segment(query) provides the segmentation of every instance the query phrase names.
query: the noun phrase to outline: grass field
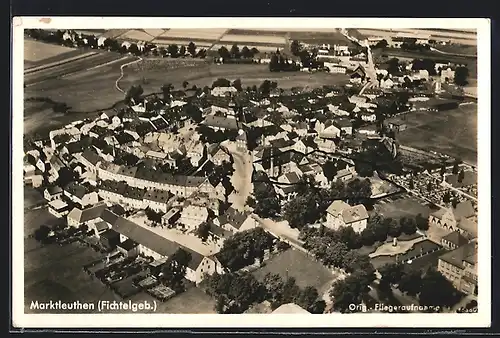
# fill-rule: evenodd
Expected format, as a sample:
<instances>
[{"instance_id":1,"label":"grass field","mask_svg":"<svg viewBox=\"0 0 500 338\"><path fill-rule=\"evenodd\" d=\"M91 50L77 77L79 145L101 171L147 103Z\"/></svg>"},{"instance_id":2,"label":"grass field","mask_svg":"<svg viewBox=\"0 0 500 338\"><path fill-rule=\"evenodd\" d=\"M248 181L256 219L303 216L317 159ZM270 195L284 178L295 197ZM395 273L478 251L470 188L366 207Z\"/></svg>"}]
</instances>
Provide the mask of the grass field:
<instances>
[{"instance_id":1,"label":"grass field","mask_svg":"<svg viewBox=\"0 0 500 338\"><path fill-rule=\"evenodd\" d=\"M335 277L332 272L320 263L316 261L302 252L297 250L290 249L272 258L266 262L265 266L253 272L253 275L261 281L268 272L278 274L283 278L294 277L298 286L302 288L309 286L317 288L319 293L321 294L327 290L331 285Z\"/></svg>"},{"instance_id":2,"label":"grass field","mask_svg":"<svg viewBox=\"0 0 500 338\"><path fill-rule=\"evenodd\" d=\"M442 153L465 160L472 163L477 163L477 104L460 105L457 109L452 110L437 112L420 111L407 114L406 121L408 128L400 133L396 136L397 140L403 145L423 149L431 150Z\"/></svg>"},{"instance_id":3,"label":"grass field","mask_svg":"<svg viewBox=\"0 0 500 338\"><path fill-rule=\"evenodd\" d=\"M385 217L389 217L391 218L398 219L402 217L414 217L420 213L423 217L427 218L430 212L430 208L418 201L412 197L406 195L401 195L401 198L388 200L383 200L377 203L374 207L374 212L375 212Z\"/></svg>"},{"instance_id":4,"label":"grass field","mask_svg":"<svg viewBox=\"0 0 500 338\"><path fill-rule=\"evenodd\" d=\"M41 302L52 300L89 302L96 302L99 300L112 300L117 299L112 292L98 281L93 279L84 272L82 266L101 257L101 255L89 248L78 243L73 243L65 246L53 245L44 246L32 249L27 252L26 248L33 247L33 245L25 244L24 266L25 290L25 312L31 312L29 306L32 300L37 300ZM24 241L33 241L33 239L27 239Z\"/></svg>"},{"instance_id":5,"label":"grass field","mask_svg":"<svg viewBox=\"0 0 500 338\"><path fill-rule=\"evenodd\" d=\"M53 44L49 44L42 42L28 39L24 39L24 60L33 63L44 61L47 59L57 57L61 55L75 51L75 49L67 47L57 45Z\"/></svg>"}]
</instances>

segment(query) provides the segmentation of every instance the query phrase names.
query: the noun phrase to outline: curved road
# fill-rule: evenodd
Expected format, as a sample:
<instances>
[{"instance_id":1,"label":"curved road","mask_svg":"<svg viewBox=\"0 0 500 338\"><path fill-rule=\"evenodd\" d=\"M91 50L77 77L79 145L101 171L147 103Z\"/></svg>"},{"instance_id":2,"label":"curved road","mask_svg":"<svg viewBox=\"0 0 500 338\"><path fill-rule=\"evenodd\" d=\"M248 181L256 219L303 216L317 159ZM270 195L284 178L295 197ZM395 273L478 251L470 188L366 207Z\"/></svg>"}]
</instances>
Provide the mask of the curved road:
<instances>
[{"instance_id":1,"label":"curved road","mask_svg":"<svg viewBox=\"0 0 500 338\"><path fill-rule=\"evenodd\" d=\"M115 81L115 85L116 89L122 93L126 93L119 87L119 82L124 76L124 68L129 65L140 62L143 60L140 56L139 59L138 59L122 65L120 67L120 77Z\"/></svg>"}]
</instances>

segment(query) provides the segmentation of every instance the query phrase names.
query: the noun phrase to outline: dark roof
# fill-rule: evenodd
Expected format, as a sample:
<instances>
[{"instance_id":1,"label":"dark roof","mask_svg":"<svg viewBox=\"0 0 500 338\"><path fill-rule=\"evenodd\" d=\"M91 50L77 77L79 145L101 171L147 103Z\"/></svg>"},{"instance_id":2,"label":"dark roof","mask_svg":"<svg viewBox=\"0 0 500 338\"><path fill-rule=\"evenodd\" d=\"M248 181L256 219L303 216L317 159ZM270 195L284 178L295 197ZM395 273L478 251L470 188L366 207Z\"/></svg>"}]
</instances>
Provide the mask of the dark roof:
<instances>
[{"instance_id":1,"label":"dark roof","mask_svg":"<svg viewBox=\"0 0 500 338\"><path fill-rule=\"evenodd\" d=\"M134 141L134 138L130 133L122 132L119 134L114 136L119 144L122 145L129 143Z\"/></svg>"},{"instance_id":2,"label":"dark roof","mask_svg":"<svg viewBox=\"0 0 500 338\"><path fill-rule=\"evenodd\" d=\"M136 127L135 130L140 137L144 136L150 132L154 131L154 127L148 122L144 122Z\"/></svg>"},{"instance_id":3,"label":"dark roof","mask_svg":"<svg viewBox=\"0 0 500 338\"><path fill-rule=\"evenodd\" d=\"M90 148L86 148L82 154L82 157L92 164L95 165L100 161L103 159L95 152L95 151Z\"/></svg>"},{"instance_id":4,"label":"dark roof","mask_svg":"<svg viewBox=\"0 0 500 338\"><path fill-rule=\"evenodd\" d=\"M232 232L228 231L225 229L212 223L210 225L210 232L211 232L215 235L221 238L225 238L226 239L232 236Z\"/></svg>"},{"instance_id":5,"label":"dark roof","mask_svg":"<svg viewBox=\"0 0 500 338\"><path fill-rule=\"evenodd\" d=\"M452 243L456 246L459 247L468 243L468 240L457 231L454 231L442 238L444 240Z\"/></svg>"},{"instance_id":6,"label":"dark roof","mask_svg":"<svg viewBox=\"0 0 500 338\"><path fill-rule=\"evenodd\" d=\"M109 209L111 212L119 216L124 214L126 211L122 206L118 204L113 204Z\"/></svg>"},{"instance_id":7,"label":"dark roof","mask_svg":"<svg viewBox=\"0 0 500 338\"><path fill-rule=\"evenodd\" d=\"M153 201L161 203L167 203L170 198L172 194L169 191L154 189L150 190L148 190L144 196L144 199Z\"/></svg>"},{"instance_id":8,"label":"dark roof","mask_svg":"<svg viewBox=\"0 0 500 338\"><path fill-rule=\"evenodd\" d=\"M296 143L295 142L291 140L286 140L282 138L279 139L271 140L270 143L272 147L279 148L284 148L292 146Z\"/></svg>"},{"instance_id":9,"label":"dark roof","mask_svg":"<svg viewBox=\"0 0 500 338\"><path fill-rule=\"evenodd\" d=\"M147 229L142 227L131 221L121 217L116 222L113 229L130 239L159 254L168 257L175 253L180 246L176 243L169 240Z\"/></svg>"},{"instance_id":10,"label":"dark roof","mask_svg":"<svg viewBox=\"0 0 500 338\"><path fill-rule=\"evenodd\" d=\"M119 233L112 229L108 229L101 234L99 236L103 237L107 239L113 239L117 237L119 237Z\"/></svg>"},{"instance_id":11,"label":"dark roof","mask_svg":"<svg viewBox=\"0 0 500 338\"><path fill-rule=\"evenodd\" d=\"M475 247L476 243L471 242L456 249L448 252L439 257L440 259L446 262L462 269L464 268L463 261L467 261L471 264L476 264L475 260L477 259L476 254Z\"/></svg>"},{"instance_id":12,"label":"dark roof","mask_svg":"<svg viewBox=\"0 0 500 338\"><path fill-rule=\"evenodd\" d=\"M118 181L107 180L102 180L99 189L123 195L128 186L125 181L116 182Z\"/></svg>"},{"instance_id":13,"label":"dark roof","mask_svg":"<svg viewBox=\"0 0 500 338\"><path fill-rule=\"evenodd\" d=\"M138 243L135 242L129 238L123 242L119 243L117 246L122 248L127 251L129 251L133 249L138 246Z\"/></svg>"},{"instance_id":14,"label":"dark roof","mask_svg":"<svg viewBox=\"0 0 500 338\"><path fill-rule=\"evenodd\" d=\"M183 250L191 255L191 258L187 266L189 268L192 270L196 270L198 268L205 256L197 252L186 247L182 246L181 249L182 250Z\"/></svg>"},{"instance_id":15,"label":"dark roof","mask_svg":"<svg viewBox=\"0 0 500 338\"><path fill-rule=\"evenodd\" d=\"M66 146L66 148L70 154L78 153L82 152L84 148L81 142L71 142L73 143L68 143L64 146Z\"/></svg>"},{"instance_id":16,"label":"dark roof","mask_svg":"<svg viewBox=\"0 0 500 338\"><path fill-rule=\"evenodd\" d=\"M470 200L459 202L455 208L452 208L452 210L456 220L461 220L459 219L471 217L475 215L475 213L474 209Z\"/></svg>"},{"instance_id":17,"label":"dark roof","mask_svg":"<svg viewBox=\"0 0 500 338\"><path fill-rule=\"evenodd\" d=\"M83 198L87 192L87 189L83 186L75 182L71 182L66 186L64 190L70 194L79 198Z\"/></svg>"},{"instance_id":18,"label":"dark roof","mask_svg":"<svg viewBox=\"0 0 500 338\"><path fill-rule=\"evenodd\" d=\"M145 194L145 190L143 189L138 188L129 186L128 185L123 194L124 197L133 198L131 199L141 200L144 198Z\"/></svg>"},{"instance_id":19,"label":"dark roof","mask_svg":"<svg viewBox=\"0 0 500 338\"><path fill-rule=\"evenodd\" d=\"M62 188L58 186L50 186L46 188L46 189L50 195L53 195L58 194L63 192Z\"/></svg>"},{"instance_id":20,"label":"dark roof","mask_svg":"<svg viewBox=\"0 0 500 338\"><path fill-rule=\"evenodd\" d=\"M238 230L241 226L249 216L250 215L246 212L241 212L231 207L224 214L218 217L218 219L221 225L227 224L228 223L230 224Z\"/></svg>"}]
</instances>

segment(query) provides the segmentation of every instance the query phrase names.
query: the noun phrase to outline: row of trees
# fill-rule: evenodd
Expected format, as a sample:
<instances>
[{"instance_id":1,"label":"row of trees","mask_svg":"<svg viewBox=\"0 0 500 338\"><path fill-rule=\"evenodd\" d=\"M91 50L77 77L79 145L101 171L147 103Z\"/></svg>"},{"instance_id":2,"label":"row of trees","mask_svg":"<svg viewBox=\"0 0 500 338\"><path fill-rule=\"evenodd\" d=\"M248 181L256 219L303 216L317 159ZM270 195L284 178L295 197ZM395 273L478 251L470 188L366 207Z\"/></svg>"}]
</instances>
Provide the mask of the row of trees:
<instances>
[{"instance_id":1,"label":"row of trees","mask_svg":"<svg viewBox=\"0 0 500 338\"><path fill-rule=\"evenodd\" d=\"M244 46L240 51L240 48L235 44L233 45L229 51L225 46L223 46L218 49L218 53L221 58L225 60L236 59L252 59L255 55L259 53L258 49L254 47L250 49L246 46Z\"/></svg>"},{"instance_id":2,"label":"row of trees","mask_svg":"<svg viewBox=\"0 0 500 338\"><path fill-rule=\"evenodd\" d=\"M295 60L289 61L287 57L282 55L279 51L280 50L277 51L271 55L269 66L269 70L272 72L289 71L299 71L301 68L300 64L298 64Z\"/></svg>"},{"instance_id":3,"label":"row of trees","mask_svg":"<svg viewBox=\"0 0 500 338\"><path fill-rule=\"evenodd\" d=\"M317 49L312 49L310 53L298 40L293 40L290 45L291 52L294 56L299 57L303 67L306 68L323 68L324 63L317 60Z\"/></svg>"},{"instance_id":4,"label":"row of trees","mask_svg":"<svg viewBox=\"0 0 500 338\"><path fill-rule=\"evenodd\" d=\"M434 268L430 268L423 272L416 269L405 269L405 265L392 263L383 266L378 270L382 277L380 281L379 288L383 295L390 296L392 292L392 287L396 287L402 292L410 296L418 298L420 305L425 306L445 308L449 308L456 304L463 295L453 286L453 284Z\"/></svg>"},{"instance_id":5,"label":"row of trees","mask_svg":"<svg viewBox=\"0 0 500 338\"><path fill-rule=\"evenodd\" d=\"M228 273L220 275L215 274L205 279L203 285L205 292L216 299L216 303L215 308L218 313L242 313L248 309L251 305L260 303L265 300L270 301L272 310L280 306L280 305L293 302L313 313L323 313L326 306L325 302L319 298L319 294L316 288L310 287L300 288L292 276L284 280L277 274L272 274L268 273L261 282L248 272L242 273Z\"/></svg>"}]
</instances>

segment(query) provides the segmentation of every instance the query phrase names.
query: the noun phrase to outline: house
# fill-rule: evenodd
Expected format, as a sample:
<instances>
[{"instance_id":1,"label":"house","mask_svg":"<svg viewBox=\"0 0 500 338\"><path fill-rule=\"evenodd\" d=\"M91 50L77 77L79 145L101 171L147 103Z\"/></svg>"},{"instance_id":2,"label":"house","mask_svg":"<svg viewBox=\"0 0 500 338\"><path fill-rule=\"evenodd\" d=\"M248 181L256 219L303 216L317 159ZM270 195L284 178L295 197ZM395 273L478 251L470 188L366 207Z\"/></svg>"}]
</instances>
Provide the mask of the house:
<instances>
[{"instance_id":1,"label":"house","mask_svg":"<svg viewBox=\"0 0 500 338\"><path fill-rule=\"evenodd\" d=\"M87 225L93 225L93 224L103 220L111 224L115 221L117 216L106 210L107 207L105 203L100 203L94 206L82 209L77 208L73 208L68 214L66 219L69 226L78 227L83 223L87 223Z\"/></svg>"},{"instance_id":2,"label":"house","mask_svg":"<svg viewBox=\"0 0 500 338\"><path fill-rule=\"evenodd\" d=\"M112 229L108 229L103 232L99 235L99 239L102 245L106 248L110 250L111 250L115 249L120 242L120 234L114 230Z\"/></svg>"},{"instance_id":3,"label":"house","mask_svg":"<svg viewBox=\"0 0 500 338\"><path fill-rule=\"evenodd\" d=\"M162 225L169 226L176 224L176 222L180 219L181 215L181 209L175 207L170 209L162 216Z\"/></svg>"},{"instance_id":4,"label":"house","mask_svg":"<svg viewBox=\"0 0 500 338\"><path fill-rule=\"evenodd\" d=\"M44 191L44 198L49 202L57 199L61 199L63 194L63 189L62 189L58 186L49 186L51 187L47 187Z\"/></svg>"},{"instance_id":5,"label":"house","mask_svg":"<svg viewBox=\"0 0 500 338\"><path fill-rule=\"evenodd\" d=\"M333 124L342 131L346 133L348 135L352 135L352 124L350 120L341 118L340 118L333 120Z\"/></svg>"},{"instance_id":6,"label":"house","mask_svg":"<svg viewBox=\"0 0 500 338\"><path fill-rule=\"evenodd\" d=\"M334 141L333 140L325 139L324 139L320 137L314 140L318 147L318 150L327 153L335 153L336 149L336 145Z\"/></svg>"},{"instance_id":7,"label":"house","mask_svg":"<svg viewBox=\"0 0 500 338\"><path fill-rule=\"evenodd\" d=\"M217 245L221 248L225 240L233 236L233 232L227 230L211 222L210 225L210 234L212 239L215 243Z\"/></svg>"},{"instance_id":8,"label":"house","mask_svg":"<svg viewBox=\"0 0 500 338\"><path fill-rule=\"evenodd\" d=\"M193 282L197 285L202 282L204 278L208 275L212 275L215 273L219 274L223 274L224 270L221 264L218 260L214 255L210 256L205 256L193 250L183 247L183 250L190 254L191 258L186 268L186 273L185 278Z\"/></svg>"},{"instance_id":9,"label":"house","mask_svg":"<svg viewBox=\"0 0 500 338\"><path fill-rule=\"evenodd\" d=\"M236 131L240 129L240 124L236 119L235 117L231 116L220 116L208 115L208 117L207 115L202 123L203 124L217 131L220 130L224 131L225 130L232 130Z\"/></svg>"},{"instance_id":10,"label":"house","mask_svg":"<svg viewBox=\"0 0 500 338\"><path fill-rule=\"evenodd\" d=\"M336 138L340 137L341 131L338 127L333 124L331 124L320 132L319 135L320 138L330 139L331 138Z\"/></svg>"},{"instance_id":11,"label":"house","mask_svg":"<svg viewBox=\"0 0 500 338\"><path fill-rule=\"evenodd\" d=\"M50 213L58 218L61 218L69 213L69 207L67 203L60 199L54 199L48 203L48 210Z\"/></svg>"},{"instance_id":12,"label":"house","mask_svg":"<svg viewBox=\"0 0 500 338\"><path fill-rule=\"evenodd\" d=\"M147 190L143 198L144 204L156 212L160 212L167 213L169 201L172 196L172 194L168 191L156 189Z\"/></svg>"},{"instance_id":13,"label":"house","mask_svg":"<svg viewBox=\"0 0 500 338\"><path fill-rule=\"evenodd\" d=\"M250 229L257 227L257 221L252 217L250 213L246 212L242 212L235 209L231 206L224 214L214 219L214 224L223 228L224 229L233 233Z\"/></svg>"},{"instance_id":14,"label":"house","mask_svg":"<svg viewBox=\"0 0 500 338\"><path fill-rule=\"evenodd\" d=\"M193 230L197 228L201 224L207 221L209 215L207 207L190 204L182 208L181 216L178 222L184 225L188 227L186 228Z\"/></svg>"},{"instance_id":15,"label":"house","mask_svg":"<svg viewBox=\"0 0 500 338\"><path fill-rule=\"evenodd\" d=\"M119 243L116 245L116 249L125 257L136 257L139 253L139 244L135 242L129 238L124 241Z\"/></svg>"},{"instance_id":16,"label":"house","mask_svg":"<svg viewBox=\"0 0 500 338\"><path fill-rule=\"evenodd\" d=\"M361 134L369 136L373 136L378 134L378 128L376 125L372 124L364 126L363 126L358 129L358 133Z\"/></svg>"},{"instance_id":17,"label":"house","mask_svg":"<svg viewBox=\"0 0 500 338\"><path fill-rule=\"evenodd\" d=\"M367 112L363 112L359 114L361 118L362 121L369 122L375 122L377 117L375 113Z\"/></svg>"},{"instance_id":18,"label":"house","mask_svg":"<svg viewBox=\"0 0 500 338\"><path fill-rule=\"evenodd\" d=\"M214 96L223 97L230 96L236 93L237 93L237 89L233 87L216 87L211 90L211 95Z\"/></svg>"},{"instance_id":19,"label":"house","mask_svg":"<svg viewBox=\"0 0 500 338\"><path fill-rule=\"evenodd\" d=\"M362 204L354 206L350 206L345 202L340 200L336 200L328 207L327 212L327 217L326 221L325 226L329 227L333 229L337 229L348 226L352 227L355 232L360 233L365 229L367 225L368 215L366 208Z\"/></svg>"},{"instance_id":20,"label":"house","mask_svg":"<svg viewBox=\"0 0 500 338\"><path fill-rule=\"evenodd\" d=\"M221 165L225 162L230 163L231 159L230 155L221 147L217 144L210 144L207 149L208 157L208 159L216 165L220 166Z\"/></svg>"},{"instance_id":21,"label":"house","mask_svg":"<svg viewBox=\"0 0 500 338\"><path fill-rule=\"evenodd\" d=\"M294 303L288 303L280 306L273 311L272 314L287 314L285 315L292 314L310 314L310 312L304 309L298 305Z\"/></svg>"},{"instance_id":22,"label":"house","mask_svg":"<svg viewBox=\"0 0 500 338\"><path fill-rule=\"evenodd\" d=\"M79 158L80 163L82 163L87 169L93 173L97 173L97 169L96 167L100 164L103 159L91 148L86 148L83 152Z\"/></svg>"},{"instance_id":23,"label":"house","mask_svg":"<svg viewBox=\"0 0 500 338\"><path fill-rule=\"evenodd\" d=\"M478 277L477 264L477 241L473 241L446 253L439 257L438 264L438 271L452 283L456 289L468 295L477 295L477 281Z\"/></svg>"},{"instance_id":24,"label":"house","mask_svg":"<svg viewBox=\"0 0 500 338\"><path fill-rule=\"evenodd\" d=\"M120 234L120 244L130 239L138 244L137 249L138 254L151 257L156 260L172 256L180 247L180 245L145 228L125 218L119 217L113 225L112 229Z\"/></svg>"},{"instance_id":25,"label":"house","mask_svg":"<svg viewBox=\"0 0 500 338\"><path fill-rule=\"evenodd\" d=\"M101 235L105 232L110 229L111 225L104 221L100 221L96 223L95 222L93 229L90 230L93 230L94 234L95 237L100 238Z\"/></svg>"},{"instance_id":26,"label":"house","mask_svg":"<svg viewBox=\"0 0 500 338\"><path fill-rule=\"evenodd\" d=\"M457 204L455 208L443 208L429 215L429 226L437 226L448 230L451 232L458 231L462 234L466 233L477 236L477 224L469 218L475 217L475 211L470 201L466 200Z\"/></svg>"},{"instance_id":27,"label":"house","mask_svg":"<svg viewBox=\"0 0 500 338\"><path fill-rule=\"evenodd\" d=\"M63 193L67 197L72 201L84 207L97 204L98 200L98 196L97 192L93 191L89 191L86 187L75 182L71 182L64 188Z\"/></svg>"},{"instance_id":28,"label":"house","mask_svg":"<svg viewBox=\"0 0 500 338\"><path fill-rule=\"evenodd\" d=\"M441 239L441 245L448 250L454 250L466 244L470 241L465 237L458 231L454 231L445 236Z\"/></svg>"}]
</instances>

